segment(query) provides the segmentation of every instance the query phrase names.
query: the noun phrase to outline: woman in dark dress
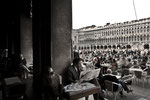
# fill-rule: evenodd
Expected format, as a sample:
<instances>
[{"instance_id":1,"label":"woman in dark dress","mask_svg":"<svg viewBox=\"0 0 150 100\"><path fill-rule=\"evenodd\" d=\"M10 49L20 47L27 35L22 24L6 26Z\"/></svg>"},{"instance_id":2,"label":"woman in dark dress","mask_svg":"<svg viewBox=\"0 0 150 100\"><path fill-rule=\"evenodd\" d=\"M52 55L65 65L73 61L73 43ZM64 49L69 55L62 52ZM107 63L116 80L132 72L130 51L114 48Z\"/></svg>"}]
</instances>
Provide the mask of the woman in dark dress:
<instances>
[{"instance_id":1,"label":"woman in dark dress","mask_svg":"<svg viewBox=\"0 0 150 100\"><path fill-rule=\"evenodd\" d=\"M56 74L52 68L50 67L48 71L49 71L45 81L46 82L44 88L44 100L62 100L63 98L63 88L62 79L61 75Z\"/></svg>"},{"instance_id":2,"label":"woman in dark dress","mask_svg":"<svg viewBox=\"0 0 150 100\"><path fill-rule=\"evenodd\" d=\"M28 74L30 71L27 66L27 62L24 56L22 55L24 54L20 54L19 65L20 72L22 80L23 79L27 79L28 78Z\"/></svg>"}]
</instances>

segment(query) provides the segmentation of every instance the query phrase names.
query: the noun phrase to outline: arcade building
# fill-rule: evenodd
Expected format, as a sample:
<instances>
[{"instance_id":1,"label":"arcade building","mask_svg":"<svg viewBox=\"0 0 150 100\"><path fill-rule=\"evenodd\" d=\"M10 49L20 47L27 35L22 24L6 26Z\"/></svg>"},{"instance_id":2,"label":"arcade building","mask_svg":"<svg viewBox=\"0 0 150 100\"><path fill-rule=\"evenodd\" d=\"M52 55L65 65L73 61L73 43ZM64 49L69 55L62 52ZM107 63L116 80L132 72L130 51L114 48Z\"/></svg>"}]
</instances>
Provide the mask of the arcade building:
<instances>
[{"instance_id":1,"label":"arcade building","mask_svg":"<svg viewBox=\"0 0 150 100\"><path fill-rule=\"evenodd\" d=\"M98 50L110 48L115 49L122 49L129 48L134 50L135 49L142 50L145 48L149 48L150 42L150 18L143 18L143 19L128 21L120 23L116 23L112 24L108 23L106 25L102 26L96 26L94 25L85 27L78 29L74 29L73 34L76 34L74 38L78 38L78 41L74 41L76 45L74 45L75 48L73 49L86 50L93 50L100 49Z\"/></svg>"}]
</instances>

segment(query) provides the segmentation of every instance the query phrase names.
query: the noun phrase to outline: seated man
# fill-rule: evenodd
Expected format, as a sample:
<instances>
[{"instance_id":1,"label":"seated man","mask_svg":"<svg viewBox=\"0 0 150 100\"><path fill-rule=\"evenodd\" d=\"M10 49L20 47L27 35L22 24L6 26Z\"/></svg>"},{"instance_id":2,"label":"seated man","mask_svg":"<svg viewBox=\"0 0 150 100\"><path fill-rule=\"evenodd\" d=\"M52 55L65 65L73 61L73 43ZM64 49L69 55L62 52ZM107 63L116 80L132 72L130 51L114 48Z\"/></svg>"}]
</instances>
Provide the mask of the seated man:
<instances>
[{"instance_id":1,"label":"seated man","mask_svg":"<svg viewBox=\"0 0 150 100\"><path fill-rule=\"evenodd\" d=\"M67 84L69 84L79 82L80 73L82 69L81 70L82 67L83 59L79 58L75 58L73 61L73 65L69 67L68 66L67 73Z\"/></svg>"},{"instance_id":2,"label":"seated man","mask_svg":"<svg viewBox=\"0 0 150 100\"><path fill-rule=\"evenodd\" d=\"M103 84L102 88L105 89L105 86L104 81L106 80L110 81L121 84L122 88L126 91L128 92L126 93L132 92L132 90L129 90L125 83L126 82L120 81L118 80L116 76L112 74L112 70L110 68L109 70L108 68L107 73L104 77L103 75L102 82L103 80ZM112 91L116 91L121 87L119 87L116 85L114 85L114 90ZM123 91L122 92L121 90L120 95L123 96Z\"/></svg>"},{"instance_id":3,"label":"seated man","mask_svg":"<svg viewBox=\"0 0 150 100\"><path fill-rule=\"evenodd\" d=\"M80 79L80 74L82 70L83 60L84 59L78 58L74 58L73 61L73 65L69 67L68 66L67 73L67 84L76 83L81 83L82 81ZM95 85L100 87L99 83L96 78L93 79L88 82L95 84ZM100 100L104 100L105 99L101 96L100 95ZM96 99L97 98L95 94L94 95L94 99Z\"/></svg>"},{"instance_id":4,"label":"seated man","mask_svg":"<svg viewBox=\"0 0 150 100\"><path fill-rule=\"evenodd\" d=\"M127 61L125 69L126 68L129 68L134 65L132 63L131 61L132 60L128 58Z\"/></svg>"},{"instance_id":5,"label":"seated man","mask_svg":"<svg viewBox=\"0 0 150 100\"><path fill-rule=\"evenodd\" d=\"M137 60L134 60L133 62L133 66L130 67L132 68L140 68L139 64L138 64Z\"/></svg>"}]
</instances>

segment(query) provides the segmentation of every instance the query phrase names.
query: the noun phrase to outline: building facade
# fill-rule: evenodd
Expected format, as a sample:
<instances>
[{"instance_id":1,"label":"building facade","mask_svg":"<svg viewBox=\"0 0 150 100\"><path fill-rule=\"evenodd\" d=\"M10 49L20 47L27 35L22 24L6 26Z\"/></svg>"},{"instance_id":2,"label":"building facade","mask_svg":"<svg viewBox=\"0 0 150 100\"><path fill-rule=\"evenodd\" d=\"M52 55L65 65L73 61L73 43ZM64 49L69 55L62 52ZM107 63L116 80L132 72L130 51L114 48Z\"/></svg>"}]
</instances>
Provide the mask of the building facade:
<instances>
[{"instance_id":1,"label":"building facade","mask_svg":"<svg viewBox=\"0 0 150 100\"><path fill-rule=\"evenodd\" d=\"M76 30L73 34L77 34L74 36L78 37L78 38L75 45L76 49L83 50L87 50L104 49L110 48L117 49L123 49L127 48L134 49L138 49L143 50L147 45L149 49L150 39L150 17L148 18L147 18L136 20L128 21L121 23L116 23L112 24L108 23L106 25L102 26L97 26L91 25L93 26L81 28Z\"/></svg>"},{"instance_id":2,"label":"building facade","mask_svg":"<svg viewBox=\"0 0 150 100\"><path fill-rule=\"evenodd\" d=\"M72 44L73 50L78 50L79 49L78 46L79 48L78 43L78 36L79 30L77 30L73 29L72 32Z\"/></svg>"}]
</instances>

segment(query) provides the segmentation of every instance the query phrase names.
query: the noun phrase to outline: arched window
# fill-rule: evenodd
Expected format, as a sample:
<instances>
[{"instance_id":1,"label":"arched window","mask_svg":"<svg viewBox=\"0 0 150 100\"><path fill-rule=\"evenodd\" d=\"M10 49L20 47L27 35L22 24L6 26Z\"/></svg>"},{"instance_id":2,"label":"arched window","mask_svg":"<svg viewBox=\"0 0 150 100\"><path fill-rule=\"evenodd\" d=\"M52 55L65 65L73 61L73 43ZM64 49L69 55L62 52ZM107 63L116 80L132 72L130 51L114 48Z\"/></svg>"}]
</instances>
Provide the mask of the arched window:
<instances>
[{"instance_id":1,"label":"arched window","mask_svg":"<svg viewBox=\"0 0 150 100\"><path fill-rule=\"evenodd\" d=\"M126 48L129 49L131 48L131 45L127 45Z\"/></svg>"},{"instance_id":2,"label":"arched window","mask_svg":"<svg viewBox=\"0 0 150 100\"><path fill-rule=\"evenodd\" d=\"M149 35L147 35L147 41L149 41Z\"/></svg>"},{"instance_id":3,"label":"arched window","mask_svg":"<svg viewBox=\"0 0 150 100\"><path fill-rule=\"evenodd\" d=\"M116 49L116 45L113 45L113 48Z\"/></svg>"},{"instance_id":4,"label":"arched window","mask_svg":"<svg viewBox=\"0 0 150 100\"><path fill-rule=\"evenodd\" d=\"M143 27L141 27L140 30L141 33L143 31Z\"/></svg>"},{"instance_id":5,"label":"arched window","mask_svg":"<svg viewBox=\"0 0 150 100\"><path fill-rule=\"evenodd\" d=\"M137 29L137 33L139 33L139 26Z\"/></svg>"},{"instance_id":6,"label":"arched window","mask_svg":"<svg viewBox=\"0 0 150 100\"><path fill-rule=\"evenodd\" d=\"M146 41L146 35L143 36L143 41Z\"/></svg>"},{"instance_id":7,"label":"arched window","mask_svg":"<svg viewBox=\"0 0 150 100\"><path fill-rule=\"evenodd\" d=\"M148 33L150 29L148 25L147 27L147 31Z\"/></svg>"},{"instance_id":8,"label":"arched window","mask_svg":"<svg viewBox=\"0 0 150 100\"><path fill-rule=\"evenodd\" d=\"M129 39L128 41L129 37L127 37L126 40L128 43Z\"/></svg>"},{"instance_id":9,"label":"arched window","mask_svg":"<svg viewBox=\"0 0 150 100\"><path fill-rule=\"evenodd\" d=\"M134 36L134 41L136 41L136 36Z\"/></svg>"},{"instance_id":10,"label":"arched window","mask_svg":"<svg viewBox=\"0 0 150 100\"><path fill-rule=\"evenodd\" d=\"M117 44L117 48L120 48L122 46L118 45Z\"/></svg>"},{"instance_id":11,"label":"arched window","mask_svg":"<svg viewBox=\"0 0 150 100\"><path fill-rule=\"evenodd\" d=\"M96 46L94 44L94 49L96 49Z\"/></svg>"},{"instance_id":12,"label":"arched window","mask_svg":"<svg viewBox=\"0 0 150 100\"><path fill-rule=\"evenodd\" d=\"M131 41L131 36L129 36L129 41Z\"/></svg>"},{"instance_id":13,"label":"arched window","mask_svg":"<svg viewBox=\"0 0 150 100\"><path fill-rule=\"evenodd\" d=\"M83 45L81 49L83 50L83 48L84 50Z\"/></svg>"},{"instance_id":14,"label":"arched window","mask_svg":"<svg viewBox=\"0 0 150 100\"><path fill-rule=\"evenodd\" d=\"M143 41L143 37L141 35L140 37L140 41Z\"/></svg>"},{"instance_id":15,"label":"arched window","mask_svg":"<svg viewBox=\"0 0 150 100\"><path fill-rule=\"evenodd\" d=\"M92 45L91 44L91 49L93 49Z\"/></svg>"},{"instance_id":16,"label":"arched window","mask_svg":"<svg viewBox=\"0 0 150 100\"><path fill-rule=\"evenodd\" d=\"M77 48L75 45L74 47L75 51Z\"/></svg>"},{"instance_id":17,"label":"arched window","mask_svg":"<svg viewBox=\"0 0 150 100\"><path fill-rule=\"evenodd\" d=\"M146 26L144 26L144 32L146 32Z\"/></svg>"},{"instance_id":18,"label":"arched window","mask_svg":"<svg viewBox=\"0 0 150 100\"><path fill-rule=\"evenodd\" d=\"M137 40L140 41L140 37L139 34Z\"/></svg>"},{"instance_id":19,"label":"arched window","mask_svg":"<svg viewBox=\"0 0 150 100\"><path fill-rule=\"evenodd\" d=\"M89 46L86 48L89 49Z\"/></svg>"},{"instance_id":20,"label":"arched window","mask_svg":"<svg viewBox=\"0 0 150 100\"><path fill-rule=\"evenodd\" d=\"M149 44L144 44L144 49L149 49Z\"/></svg>"},{"instance_id":21,"label":"arched window","mask_svg":"<svg viewBox=\"0 0 150 100\"><path fill-rule=\"evenodd\" d=\"M105 44L104 49L107 49L107 46Z\"/></svg>"},{"instance_id":22,"label":"arched window","mask_svg":"<svg viewBox=\"0 0 150 100\"><path fill-rule=\"evenodd\" d=\"M132 35L132 41L134 41L134 37Z\"/></svg>"},{"instance_id":23,"label":"arched window","mask_svg":"<svg viewBox=\"0 0 150 100\"><path fill-rule=\"evenodd\" d=\"M79 47L79 51L81 49L80 45Z\"/></svg>"},{"instance_id":24,"label":"arched window","mask_svg":"<svg viewBox=\"0 0 150 100\"><path fill-rule=\"evenodd\" d=\"M110 45L107 47L111 49L111 45Z\"/></svg>"}]
</instances>

